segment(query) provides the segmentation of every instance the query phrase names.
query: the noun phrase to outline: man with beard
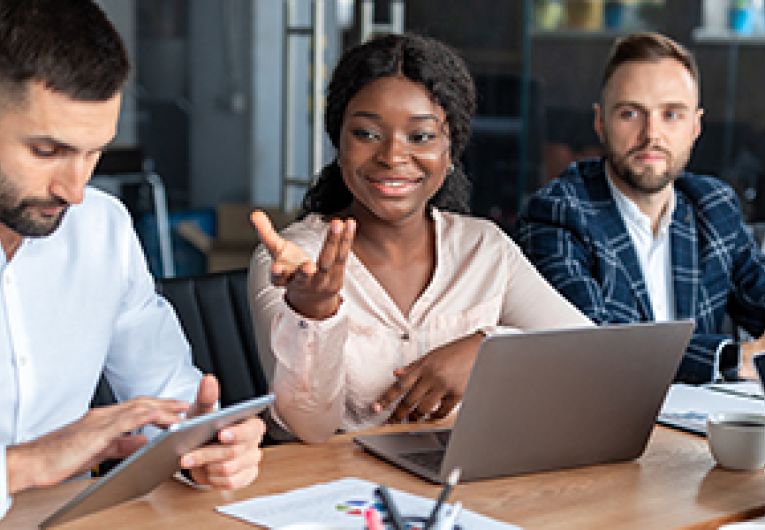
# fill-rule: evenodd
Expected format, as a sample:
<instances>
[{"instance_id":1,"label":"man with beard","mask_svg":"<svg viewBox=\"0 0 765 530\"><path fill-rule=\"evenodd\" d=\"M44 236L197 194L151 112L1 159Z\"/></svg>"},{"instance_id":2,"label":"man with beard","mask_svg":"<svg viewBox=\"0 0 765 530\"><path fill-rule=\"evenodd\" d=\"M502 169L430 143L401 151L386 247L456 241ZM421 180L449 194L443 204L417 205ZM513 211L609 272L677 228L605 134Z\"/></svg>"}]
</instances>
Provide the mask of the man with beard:
<instances>
[{"instance_id":1,"label":"man with beard","mask_svg":"<svg viewBox=\"0 0 765 530\"><path fill-rule=\"evenodd\" d=\"M0 247L0 512L1 517L10 505L10 495L26 489L51 485L83 473L105 458L127 456L147 441L143 434L130 434L145 426L165 427L179 420L183 412L190 416L214 409L220 391L214 376L203 376L192 364L188 345L170 305L156 294L128 214L116 199L85 186L100 155L115 134L123 84L129 72L128 58L118 34L92 0L0 0ZM263 425L257 418L221 430L217 442L188 453L178 462L196 482L226 489L245 486L257 476ZM89 402L104 372L120 404L88 410Z\"/></svg>"},{"instance_id":2,"label":"man with beard","mask_svg":"<svg viewBox=\"0 0 765 530\"><path fill-rule=\"evenodd\" d=\"M677 372L677 380L695 383L754 374L751 355L765 349L765 258L746 228L735 193L727 184L714 177L690 174L684 170L700 130L699 78L694 57L683 47L663 35L640 32L616 41L605 68L599 102L594 105L594 127L605 149L605 158L574 163L559 177L533 195L518 220L515 237L530 259L553 286L598 324L693 318L696 322L694 335ZM738 343L722 330L725 314L757 339Z\"/></svg>"}]
</instances>

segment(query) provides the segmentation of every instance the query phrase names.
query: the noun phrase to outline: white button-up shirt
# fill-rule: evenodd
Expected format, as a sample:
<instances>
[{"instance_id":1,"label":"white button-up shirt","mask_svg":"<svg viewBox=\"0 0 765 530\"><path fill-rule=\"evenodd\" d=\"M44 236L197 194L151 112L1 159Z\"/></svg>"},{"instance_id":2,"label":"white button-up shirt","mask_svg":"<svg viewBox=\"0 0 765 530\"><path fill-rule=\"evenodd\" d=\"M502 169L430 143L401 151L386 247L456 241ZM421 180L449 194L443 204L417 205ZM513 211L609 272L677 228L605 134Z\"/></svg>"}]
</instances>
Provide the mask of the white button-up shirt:
<instances>
[{"instance_id":1,"label":"white button-up shirt","mask_svg":"<svg viewBox=\"0 0 765 530\"><path fill-rule=\"evenodd\" d=\"M654 320L661 321L673 320L675 316L675 307L671 258L671 245L669 228L676 203L675 191L673 187L671 198L659 222L659 226L656 235L653 231L650 218L641 212L637 206L613 184L610 175L607 180L616 205L627 228L636 251L649 296L654 316Z\"/></svg>"},{"instance_id":2,"label":"white button-up shirt","mask_svg":"<svg viewBox=\"0 0 765 530\"><path fill-rule=\"evenodd\" d=\"M49 237L24 239L11 261L0 251L0 516L6 511L10 502L7 493L6 446L31 440L78 419L86 412L101 373L105 373L118 400L123 400L142 395L193 400L201 375L192 364L189 347L170 304L157 295L128 214L118 200L88 187L83 204L70 207L58 229Z\"/></svg>"}]
</instances>

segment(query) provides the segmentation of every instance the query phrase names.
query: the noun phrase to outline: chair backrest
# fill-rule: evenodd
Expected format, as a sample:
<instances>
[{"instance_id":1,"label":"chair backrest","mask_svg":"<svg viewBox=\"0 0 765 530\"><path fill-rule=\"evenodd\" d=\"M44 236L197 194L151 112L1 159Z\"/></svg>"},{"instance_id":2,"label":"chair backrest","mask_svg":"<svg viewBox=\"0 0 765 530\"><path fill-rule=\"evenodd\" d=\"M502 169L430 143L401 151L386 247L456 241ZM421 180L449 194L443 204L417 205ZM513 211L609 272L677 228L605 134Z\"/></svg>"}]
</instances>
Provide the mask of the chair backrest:
<instances>
[{"instance_id":1,"label":"chair backrest","mask_svg":"<svg viewBox=\"0 0 765 530\"><path fill-rule=\"evenodd\" d=\"M193 363L205 373L213 373L219 380L221 387L220 404L224 406L268 393L268 386L258 355L247 299L247 270L242 269L186 278L167 278L157 280L157 289L173 306L191 346ZM102 405L115 402L103 377L93 401L93 405Z\"/></svg>"},{"instance_id":2,"label":"chair backrest","mask_svg":"<svg viewBox=\"0 0 765 530\"><path fill-rule=\"evenodd\" d=\"M216 374L221 386L221 405L224 406L267 393L268 387L261 365L257 350L247 298L247 269L241 269L188 278L168 278L158 280L157 289L174 307L191 346L194 364L204 372Z\"/></svg>"}]
</instances>

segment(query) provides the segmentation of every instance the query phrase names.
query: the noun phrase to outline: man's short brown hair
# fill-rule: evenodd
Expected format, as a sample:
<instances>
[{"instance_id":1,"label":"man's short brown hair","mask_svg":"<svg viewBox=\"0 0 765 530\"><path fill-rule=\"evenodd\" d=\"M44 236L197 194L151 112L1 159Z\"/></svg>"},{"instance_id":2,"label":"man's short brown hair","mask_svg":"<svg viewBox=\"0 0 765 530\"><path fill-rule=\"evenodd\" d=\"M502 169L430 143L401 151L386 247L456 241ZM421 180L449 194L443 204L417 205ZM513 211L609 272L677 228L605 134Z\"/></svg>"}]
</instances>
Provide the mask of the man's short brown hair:
<instances>
[{"instance_id":1,"label":"man's short brown hair","mask_svg":"<svg viewBox=\"0 0 765 530\"><path fill-rule=\"evenodd\" d=\"M0 0L0 101L22 103L29 82L40 82L48 89L81 101L104 101L114 96L122 87L129 73L129 62L122 40L109 20L93 0Z\"/></svg>"},{"instance_id":2,"label":"man's short brown hair","mask_svg":"<svg viewBox=\"0 0 765 530\"><path fill-rule=\"evenodd\" d=\"M610 51L604 72L601 85L601 91L603 90L617 68L626 62L656 62L663 59L674 59L683 65L691 75L699 87L699 74L696 61L692 53L679 43L661 34L653 32L641 32L628 35L617 40Z\"/></svg>"}]
</instances>

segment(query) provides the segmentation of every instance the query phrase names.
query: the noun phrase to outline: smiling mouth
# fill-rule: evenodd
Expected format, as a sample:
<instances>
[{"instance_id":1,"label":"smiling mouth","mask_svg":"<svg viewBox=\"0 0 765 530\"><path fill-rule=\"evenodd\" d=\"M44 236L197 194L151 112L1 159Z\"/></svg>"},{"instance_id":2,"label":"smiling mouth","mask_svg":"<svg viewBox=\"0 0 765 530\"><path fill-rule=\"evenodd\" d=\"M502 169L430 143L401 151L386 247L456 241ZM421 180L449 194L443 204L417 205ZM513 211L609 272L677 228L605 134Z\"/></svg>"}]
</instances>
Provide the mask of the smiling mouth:
<instances>
[{"instance_id":1,"label":"smiling mouth","mask_svg":"<svg viewBox=\"0 0 765 530\"><path fill-rule=\"evenodd\" d=\"M374 179L370 178L368 180L373 187L384 195L393 196L398 196L405 195L417 188L423 180L422 178L416 179Z\"/></svg>"}]
</instances>

